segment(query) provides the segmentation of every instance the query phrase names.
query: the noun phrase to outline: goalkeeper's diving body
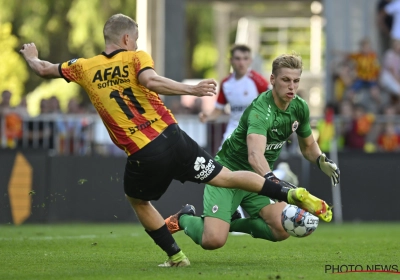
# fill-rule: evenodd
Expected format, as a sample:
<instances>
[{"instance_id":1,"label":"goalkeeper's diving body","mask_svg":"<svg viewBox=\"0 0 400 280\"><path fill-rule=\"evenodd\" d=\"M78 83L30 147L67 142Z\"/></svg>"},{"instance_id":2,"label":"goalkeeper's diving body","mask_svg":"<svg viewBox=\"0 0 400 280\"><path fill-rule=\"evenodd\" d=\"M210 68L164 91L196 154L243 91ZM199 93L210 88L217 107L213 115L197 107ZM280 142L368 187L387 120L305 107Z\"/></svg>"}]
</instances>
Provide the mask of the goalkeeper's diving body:
<instances>
[{"instance_id":1,"label":"goalkeeper's diving body","mask_svg":"<svg viewBox=\"0 0 400 280\"><path fill-rule=\"evenodd\" d=\"M283 146L293 132L297 133L300 149L304 157L312 163L316 163L321 170L331 178L333 185L338 185L340 174L337 165L326 157L321 151L312 134L309 119L309 109L307 103L296 94L299 84L302 71L302 58L296 54L280 55L273 61L270 79L273 89L265 92L255 99L245 111L241 118L238 126L232 134L223 144L222 148L217 154L215 160L232 171L241 170L247 170L252 171L278 184L290 188L290 184L277 178L272 172L274 164L278 157ZM170 232L174 233L182 229L196 243L200 245L205 249L217 249L224 245L230 231L249 233L255 238L260 238L272 241L279 241L287 239L289 235L283 228L281 222L281 214L287 203L294 204L288 199L273 197L283 202L273 203L268 197L238 189L217 188L207 183L204 193L204 212L202 217L195 217L192 205L187 205L180 211L165 220ZM326 204L318 199L312 199L298 207L315 214L328 223L332 218L332 213ZM235 218L235 211L240 204L249 215L249 218ZM297 196L308 191L296 188ZM319 216L318 211L326 213Z\"/></svg>"}]
</instances>

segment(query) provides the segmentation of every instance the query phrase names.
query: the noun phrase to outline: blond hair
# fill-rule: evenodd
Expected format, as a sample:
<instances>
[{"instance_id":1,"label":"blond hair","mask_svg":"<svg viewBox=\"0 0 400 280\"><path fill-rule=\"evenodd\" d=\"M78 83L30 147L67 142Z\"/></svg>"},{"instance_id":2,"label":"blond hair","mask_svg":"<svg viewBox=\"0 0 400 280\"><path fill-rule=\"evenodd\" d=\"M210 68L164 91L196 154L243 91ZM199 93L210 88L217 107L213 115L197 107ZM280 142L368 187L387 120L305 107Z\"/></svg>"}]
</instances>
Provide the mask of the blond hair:
<instances>
[{"instance_id":1,"label":"blond hair","mask_svg":"<svg viewBox=\"0 0 400 280\"><path fill-rule=\"evenodd\" d=\"M293 54L284 54L279 56L273 61L272 66L272 75L273 73L276 77L278 75L277 71L282 68L298 69L303 70L302 60L301 56L294 52L291 53Z\"/></svg>"},{"instance_id":2,"label":"blond hair","mask_svg":"<svg viewBox=\"0 0 400 280\"><path fill-rule=\"evenodd\" d=\"M136 29L138 26L136 22L131 18L128 16L121 14L115 14L109 18L105 24L103 29L103 33L105 41L106 44L113 43L118 43L121 38L122 35L126 34L126 33Z\"/></svg>"}]
</instances>

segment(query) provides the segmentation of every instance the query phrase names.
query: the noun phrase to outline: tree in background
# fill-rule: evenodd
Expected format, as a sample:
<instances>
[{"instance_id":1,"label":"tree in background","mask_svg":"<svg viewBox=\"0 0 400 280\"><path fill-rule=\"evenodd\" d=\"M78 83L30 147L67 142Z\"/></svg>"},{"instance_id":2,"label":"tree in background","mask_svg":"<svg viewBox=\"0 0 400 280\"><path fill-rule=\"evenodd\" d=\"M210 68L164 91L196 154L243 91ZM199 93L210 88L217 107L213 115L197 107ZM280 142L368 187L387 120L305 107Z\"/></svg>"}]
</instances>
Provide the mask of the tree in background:
<instances>
[{"instance_id":1,"label":"tree in background","mask_svg":"<svg viewBox=\"0 0 400 280\"><path fill-rule=\"evenodd\" d=\"M17 99L11 101L15 104L19 101L19 97L24 90L24 84L28 77L28 73L23 58L14 50L18 45L18 38L14 35L11 34L12 26L10 23L0 24L0 45L2 46L2 50L0 53L0 61L2 61L2 65L0 68L0 92L3 92L3 90L10 90L13 94L13 96L17 95Z\"/></svg>"},{"instance_id":2,"label":"tree in background","mask_svg":"<svg viewBox=\"0 0 400 280\"><path fill-rule=\"evenodd\" d=\"M92 56L101 52L104 45L102 31L104 22L113 14L122 12L135 18L136 12L136 1L122 0L93 0L89 1L83 0L60 1L46 0L15 0L11 1L5 0L0 0L0 41L2 45L2 52L0 56L2 60L0 90L9 89L13 91L12 105L16 105L24 94L28 97L29 110L37 113L38 100L55 95L61 100L61 107L65 108L69 99L73 96L79 95L83 101L87 100L86 94L80 91L79 87L67 87L67 90L61 90L60 82L56 80L44 82L34 75L27 75L27 68L24 61L19 56L18 50L23 43L30 42L35 42L40 52L40 57L45 60L62 62L72 58ZM32 95L28 93L35 91Z\"/></svg>"},{"instance_id":3,"label":"tree in background","mask_svg":"<svg viewBox=\"0 0 400 280\"><path fill-rule=\"evenodd\" d=\"M188 78L216 78L216 73L215 66L217 62L218 55L228 55L226 54L218 54L214 41L213 26L214 26L213 15L213 10L211 4L198 3L194 3L187 3L186 10L186 20L187 28L186 32L187 44L187 60L188 65L186 65L187 74Z\"/></svg>"}]
</instances>

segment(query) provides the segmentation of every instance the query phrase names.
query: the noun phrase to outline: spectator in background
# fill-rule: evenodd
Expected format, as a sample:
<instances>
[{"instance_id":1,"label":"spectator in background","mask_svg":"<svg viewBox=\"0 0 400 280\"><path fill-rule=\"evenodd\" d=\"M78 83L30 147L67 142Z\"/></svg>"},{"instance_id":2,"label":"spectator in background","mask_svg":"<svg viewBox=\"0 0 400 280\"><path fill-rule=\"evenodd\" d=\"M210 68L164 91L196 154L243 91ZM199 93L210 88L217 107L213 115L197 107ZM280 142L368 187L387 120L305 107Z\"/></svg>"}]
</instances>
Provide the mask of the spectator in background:
<instances>
[{"instance_id":1,"label":"spectator in background","mask_svg":"<svg viewBox=\"0 0 400 280\"><path fill-rule=\"evenodd\" d=\"M362 89L368 89L372 98L376 103L380 104L382 100L381 101L380 91L378 85L380 67L378 57L375 51L371 47L370 40L367 38L360 40L360 48L358 52L348 54L348 58L354 61L356 70L356 77L354 82L351 86L349 97L356 103L363 103L366 97L367 96L358 94Z\"/></svg>"},{"instance_id":2,"label":"spectator in background","mask_svg":"<svg viewBox=\"0 0 400 280\"><path fill-rule=\"evenodd\" d=\"M76 116L82 114L82 109L77 99L73 97L69 100L67 110L66 117L64 123L65 130L60 140L60 151L66 154L85 154L86 150L85 144L87 139L85 132L85 130L88 126L89 122L87 118L83 116L78 117Z\"/></svg>"},{"instance_id":3,"label":"spectator in background","mask_svg":"<svg viewBox=\"0 0 400 280\"><path fill-rule=\"evenodd\" d=\"M12 94L9 90L4 90L2 93L2 99L0 103L0 117L4 110L11 108L10 103L11 98Z\"/></svg>"},{"instance_id":4,"label":"spectator in background","mask_svg":"<svg viewBox=\"0 0 400 280\"><path fill-rule=\"evenodd\" d=\"M4 111L5 111L10 108L10 106L11 92L8 90L4 90L1 95L0 110L0 146L5 145L3 142L4 135L2 135L4 128L2 127L3 123L3 117Z\"/></svg>"},{"instance_id":5,"label":"spectator in background","mask_svg":"<svg viewBox=\"0 0 400 280\"><path fill-rule=\"evenodd\" d=\"M23 117L27 114L26 107L26 101L23 97L21 104L18 106L13 108L10 106L10 102L12 94L10 91L6 90L2 92L2 100L0 104L0 122L2 122L1 118L5 119L3 123L4 125L5 141L4 145L8 148L15 148L22 136ZM20 105L25 101L25 112L22 110Z\"/></svg>"},{"instance_id":6,"label":"spectator in background","mask_svg":"<svg viewBox=\"0 0 400 280\"><path fill-rule=\"evenodd\" d=\"M49 111L48 100L44 98L43 97L40 101L40 111L39 115L47 114Z\"/></svg>"},{"instance_id":7,"label":"spectator in background","mask_svg":"<svg viewBox=\"0 0 400 280\"><path fill-rule=\"evenodd\" d=\"M374 115L366 112L366 108L358 103L354 108L352 120L349 129L345 135L345 147L354 150L363 150L366 143L366 138L371 129L371 127L375 119Z\"/></svg>"},{"instance_id":8,"label":"spectator in background","mask_svg":"<svg viewBox=\"0 0 400 280\"><path fill-rule=\"evenodd\" d=\"M354 68L354 64L351 60L343 59L337 65L334 70L334 92L335 102L339 104L350 94L348 92L354 82L356 77L356 73Z\"/></svg>"},{"instance_id":9,"label":"spectator in background","mask_svg":"<svg viewBox=\"0 0 400 280\"><path fill-rule=\"evenodd\" d=\"M380 83L383 89L385 90L391 95L392 101L391 103L398 103L400 95L400 40L392 40L392 47L384 53L383 61L382 70L380 78Z\"/></svg>"},{"instance_id":10,"label":"spectator in background","mask_svg":"<svg viewBox=\"0 0 400 280\"><path fill-rule=\"evenodd\" d=\"M378 151L398 151L399 149L400 142L398 142L399 137L400 133L400 128L398 123L396 123L396 109L394 105L390 105L384 109L383 114L384 118L384 122L376 126L376 140Z\"/></svg>"},{"instance_id":11,"label":"spectator in background","mask_svg":"<svg viewBox=\"0 0 400 280\"><path fill-rule=\"evenodd\" d=\"M344 100L344 101L340 103L338 109L338 113L340 116L341 123L339 124L337 133L338 147L344 148L345 144L345 137L350 129L351 131L352 125L354 107L353 103L349 100Z\"/></svg>"},{"instance_id":12,"label":"spectator in background","mask_svg":"<svg viewBox=\"0 0 400 280\"><path fill-rule=\"evenodd\" d=\"M27 102L26 97L22 97L20 102L19 105L14 108L22 118L28 118L30 116L28 111L27 108Z\"/></svg>"},{"instance_id":13,"label":"spectator in background","mask_svg":"<svg viewBox=\"0 0 400 280\"><path fill-rule=\"evenodd\" d=\"M230 62L233 69L233 73L231 73L222 80L214 110L208 115L202 112L198 115L201 122L214 121L224 113L224 108L228 103L230 106L230 116L227 128L223 136L222 144L238 125L240 118L245 110L259 94L268 90L268 82L263 76L250 68L252 62L251 53L251 49L245 45L232 45L230 52Z\"/></svg>"},{"instance_id":14,"label":"spectator in background","mask_svg":"<svg viewBox=\"0 0 400 280\"><path fill-rule=\"evenodd\" d=\"M389 47L390 49L391 37L391 31L393 23L393 16L388 14L385 11L385 7L392 1L390 0L381 0L378 2L377 9L376 22L378 29L379 33L380 53L384 53Z\"/></svg>"},{"instance_id":15,"label":"spectator in background","mask_svg":"<svg viewBox=\"0 0 400 280\"><path fill-rule=\"evenodd\" d=\"M22 118L15 110L11 109L7 110L3 113L5 127L6 145L7 148L15 148L18 142L18 140L20 140L22 136Z\"/></svg>"},{"instance_id":16,"label":"spectator in background","mask_svg":"<svg viewBox=\"0 0 400 280\"><path fill-rule=\"evenodd\" d=\"M25 133L24 138L26 137L25 142L20 140L19 146L24 147L43 149L54 149L54 129L53 118L47 117L52 111L52 105L49 99L42 98L40 101L40 111L39 116L35 118L31 118L26 122L27 128Z\"/></svg>"},{"instance_id":17,"label":"spectator in background","mask_svg":"<svg viewBox=\"0 0 400 280\"><path fill-rule=\"evenodd\" d=\"M58 114L62 114L62 111L61 111L59 99L55 96L51 96L48 101L49 109L49 113Z\"/></svg>"},{"instance_id":18,"label":"spectator in background","mask_svg":"<svg viewBox=\"0 0 400 280\"><path fill-rule=\"evenodd\" d=\"M327 104L325 108L325 115L324 119L319 120L317 124L317 129L319 133L319 136L317 142L322 152L330 152L330 148L331 142L335 136L334 112L334 106L331 104Z\"/></svg>"},{"instance_id":19,"label":"spectator in background","mask_svg":"<svg viewBox=\"0 0 400 280\"><path fill-rule=\"evenodd\" d=\"M392 0L384 6L384 10L386 14L393 17L393 21L391 29L391 38L396 40L400 40L400 0Z\"/></svg>"},{"instance_id":20,"label":"spectator in background","mask_svg":"<svg viewBox=\"0 0 400 280\"><path fill-rule=\"evenodd\" d=\"M26 97L22 97L19 105L11 109L6 110L9 112L6 116L7 138L7 147L13 148L17 146L20 147L23 135L23 126L24 122L28 121L30 116L27 110L27 106Z\"/></svg>"},{"instance_id":21,"label":"spectator in background","mask_svg":"<svg viewBox=\"0 0 400 280\"><path fill-rule=\"evenodd\" d=\"M381 151L390 152L399 151L400 149L400 137L398 133L396 133L395 125L391 122L389 122L384 124L384 128L378 138L378 149Z\"/></svg>"}]
</instances>

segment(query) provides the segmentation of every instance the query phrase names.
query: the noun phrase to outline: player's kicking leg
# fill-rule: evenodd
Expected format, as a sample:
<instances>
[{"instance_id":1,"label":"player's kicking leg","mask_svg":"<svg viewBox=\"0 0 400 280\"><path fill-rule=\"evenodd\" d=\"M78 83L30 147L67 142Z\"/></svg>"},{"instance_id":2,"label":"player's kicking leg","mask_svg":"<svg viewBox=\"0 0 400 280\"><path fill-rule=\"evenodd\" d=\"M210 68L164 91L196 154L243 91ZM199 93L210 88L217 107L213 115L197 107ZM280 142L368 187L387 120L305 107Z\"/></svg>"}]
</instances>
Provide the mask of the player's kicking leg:
<instances>
[{"instance_id":1,"label":"player's kicking leg","mask_svg":"<svg viewBox=\"0 0 400 280\"><path fill-rule=\"evenodd\" d=\"M289 203L297 206L317 216L326 222L330 222L332 218L332 214L331 207L324 201L312 195L304 188L291 189L284 185L275 183L269 180L266 180L262 177L252 172L238 171L233 172L224 167L219 173L218 175L208 182L208 184L218 187L231 188L238 188L252 192L256 192L257 186L261 184L263 185L258 194ZM259 181L263 179L263 183Z\"/></svg>"},{"instance_id":2,"label":"player's kicking leg","mask_svg":"<svg viewBox=\"0 0 400 280\"><path fill-rule=\"evenodd\" d=\"M200 245L203 249L212 250L217 249L223 247L227 240L229 232L230 223L215 217L196 217L190 213L183 213L182 210L166 219L165 218L165 222L170 230L171 234L181 230L185 230L185 234L189 236L196 244ZM187 207L188 205L184 206Z\"/></svg>"}]
</instances>

